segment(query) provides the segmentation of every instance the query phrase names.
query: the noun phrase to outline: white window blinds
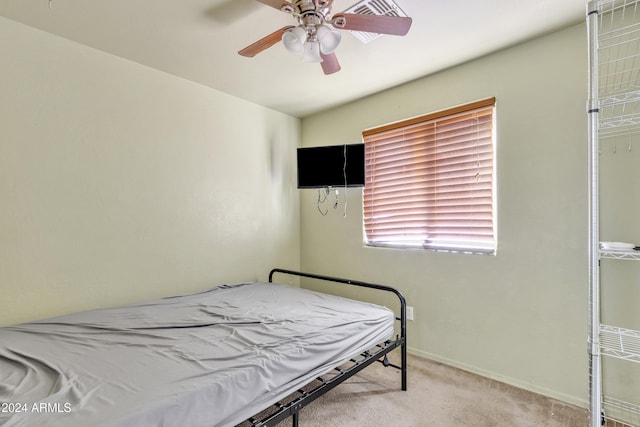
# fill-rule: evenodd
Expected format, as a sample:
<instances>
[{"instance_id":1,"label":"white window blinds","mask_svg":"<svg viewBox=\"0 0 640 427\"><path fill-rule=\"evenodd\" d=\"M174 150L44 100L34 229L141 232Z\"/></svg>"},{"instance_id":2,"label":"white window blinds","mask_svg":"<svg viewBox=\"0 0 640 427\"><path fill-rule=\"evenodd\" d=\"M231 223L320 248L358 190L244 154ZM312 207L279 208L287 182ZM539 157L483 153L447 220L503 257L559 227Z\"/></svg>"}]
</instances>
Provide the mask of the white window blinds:
<instances>
[{"instance_id":1,"label":"white window blinds","mask_svg":"<svg viewBox=\"0 0 640 427\"><path fill-rule=\"evenodd\" d=\"M363 196L365 243L370 246L389 246L489 253L495 252L494 177L494 121L495 97L459 107L364 131L366 180Z\"/></svg>"}]
</instances>

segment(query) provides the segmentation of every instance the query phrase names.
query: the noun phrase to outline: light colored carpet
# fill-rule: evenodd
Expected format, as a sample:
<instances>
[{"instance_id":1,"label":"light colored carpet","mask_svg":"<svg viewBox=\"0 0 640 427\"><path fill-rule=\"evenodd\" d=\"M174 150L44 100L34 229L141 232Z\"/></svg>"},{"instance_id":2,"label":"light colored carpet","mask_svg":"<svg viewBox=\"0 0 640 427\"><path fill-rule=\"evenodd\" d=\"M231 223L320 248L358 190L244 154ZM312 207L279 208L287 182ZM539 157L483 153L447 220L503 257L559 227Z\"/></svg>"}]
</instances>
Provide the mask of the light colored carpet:
<instances>
[{"instance_id":1,"label":"light colored carpet","mask_svg":"<svg viewBox=\"0 0 640 427\"><path fill-rule=\"evenodd\" d=\"M300 413L299 423L301 427L339 427L380 426L413 427L433 426L524 427L588 426L588 414L586 410L454 368L409 354L408 363L408 391L400 391L400 375L397 369L376 363L366 369L304 408ZM291 426L290 419L279 424L279 426Z\"/></svg>"}]
</instances>

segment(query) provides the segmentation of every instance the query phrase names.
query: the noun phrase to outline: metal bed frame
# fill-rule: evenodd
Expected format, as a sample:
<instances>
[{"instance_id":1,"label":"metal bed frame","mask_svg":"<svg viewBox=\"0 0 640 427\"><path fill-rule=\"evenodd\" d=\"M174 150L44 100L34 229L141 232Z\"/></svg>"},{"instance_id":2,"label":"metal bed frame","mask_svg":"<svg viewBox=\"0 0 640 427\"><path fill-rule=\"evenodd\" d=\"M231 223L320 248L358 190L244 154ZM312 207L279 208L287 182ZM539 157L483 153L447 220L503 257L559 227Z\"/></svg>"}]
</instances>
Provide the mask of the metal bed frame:
<instances>
[{"instance_id":1,"label":"metal bed frame","mask_svg":"<svg viewBox=\"0 0 640 427\"><path fill-rule=\"evenodd\" d=\"M402 293L391 287L383 285L290 270L275 268L269 273L269 283L273 283L273 275L277 273L351 285L374 289L395 294L399 300L400 306L400 316L395 319L400 322L400 334L393 339L384 342L350 360L347 366L335 367L330 378L320 376L292 395L257 415L246 420L251 427L271 427L292 416L292 427L298 427L300 411L306 406L374 362L382 363L385 367L390 366L401 370L401 387L403 391L407 391L407 357L406 334L406 301ZM399 346L401 350L401 361L399 366L389 362L387 354Z\"/></svg>"}]
</instances>

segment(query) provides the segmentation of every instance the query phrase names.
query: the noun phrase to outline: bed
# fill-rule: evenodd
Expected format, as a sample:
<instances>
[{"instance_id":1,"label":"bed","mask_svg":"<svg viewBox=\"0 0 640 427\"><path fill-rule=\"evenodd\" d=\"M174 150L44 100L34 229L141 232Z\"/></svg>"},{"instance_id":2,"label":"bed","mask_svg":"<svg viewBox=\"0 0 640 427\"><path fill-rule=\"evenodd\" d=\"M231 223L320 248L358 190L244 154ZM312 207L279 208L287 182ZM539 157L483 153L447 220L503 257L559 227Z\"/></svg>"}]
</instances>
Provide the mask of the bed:
<instances>
[{"instance_id":1,"label":"bed","mask_svg":"<svg viewBox=\"0 0 640 427\"><path fill-rule=\"evenodd\" d=\"M111 427L172 426L273 426L289 417L296 427L303 407L377 360L400 370L401 388L406 391L406 321L404 296L394 288L375 284L275 268L269 275L269 283L253 282L219 286L202 292L166 298L128 306L88 311L0 328L0 426L107 426ZM396 294L398 316L389 308L272 282L275 274L288 275L365 287ZM387 353L400 347L400 365L390 364Z\"/></svg>"}]
</instances>

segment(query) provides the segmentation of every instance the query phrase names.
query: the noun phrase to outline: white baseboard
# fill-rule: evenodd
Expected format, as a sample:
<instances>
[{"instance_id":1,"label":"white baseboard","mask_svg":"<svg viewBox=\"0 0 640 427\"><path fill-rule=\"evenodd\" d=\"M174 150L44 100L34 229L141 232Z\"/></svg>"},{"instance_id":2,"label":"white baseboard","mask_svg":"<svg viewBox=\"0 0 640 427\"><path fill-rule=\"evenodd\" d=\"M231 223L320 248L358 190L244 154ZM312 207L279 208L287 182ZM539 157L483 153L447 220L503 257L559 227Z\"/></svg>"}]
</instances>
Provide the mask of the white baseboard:
<instances>
[{"instance_id":1,"label":"white baseboard","mask_svg":"<svg viewBox=\"0 0 640 427\"><path fill-rule=\"evenodd\" d=\"M497 381L557 400L586 409L590 406L588 402L575 396L565 394L516 379L504 376L470 365L436 355L409 347L407 351L411 354L450 366Z\"/></svg>"}]
</instances>

